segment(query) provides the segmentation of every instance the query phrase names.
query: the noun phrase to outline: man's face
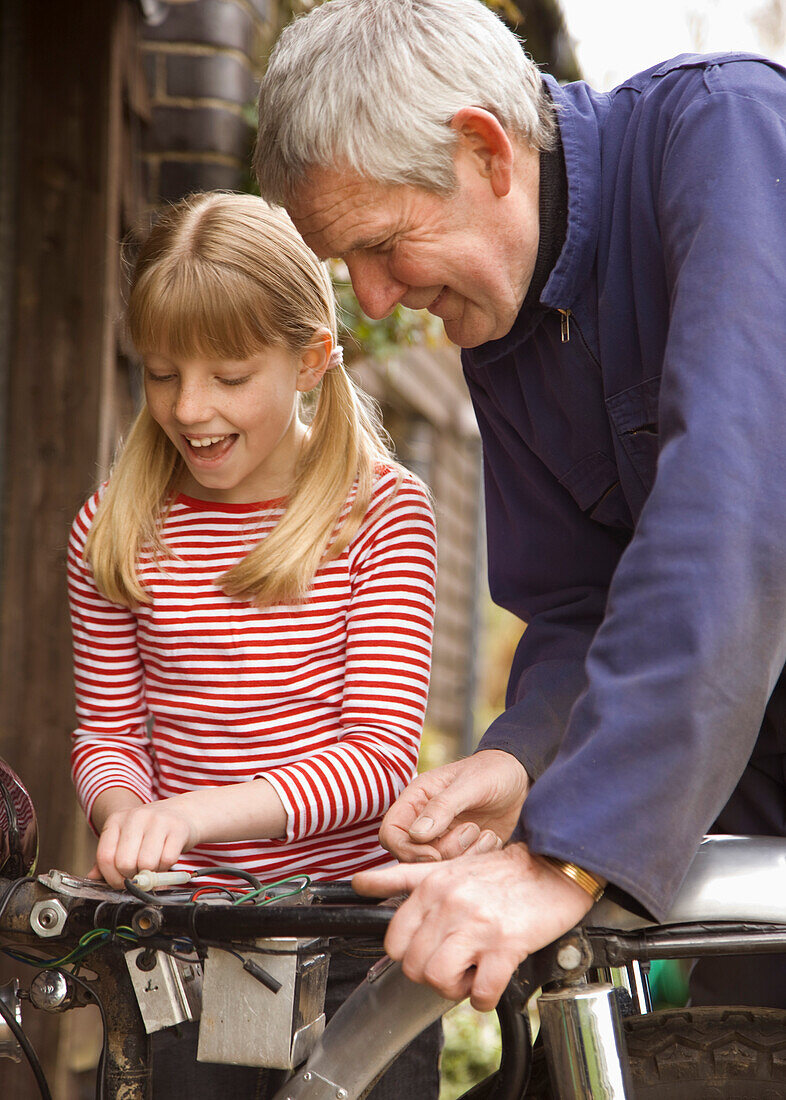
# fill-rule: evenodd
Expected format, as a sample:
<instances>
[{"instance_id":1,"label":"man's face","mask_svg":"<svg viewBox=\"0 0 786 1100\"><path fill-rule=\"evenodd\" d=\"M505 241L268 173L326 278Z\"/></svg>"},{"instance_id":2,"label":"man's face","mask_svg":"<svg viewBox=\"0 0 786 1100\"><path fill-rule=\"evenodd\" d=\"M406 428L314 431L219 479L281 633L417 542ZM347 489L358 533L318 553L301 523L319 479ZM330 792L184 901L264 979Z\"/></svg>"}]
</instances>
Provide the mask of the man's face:
<instances>
[{"instance_id":1,"label":"man's face","mask_svg":"<svg viewBox=\"0 0 786 1100\"><path fill-rule=\"evenodd\" d=\"M500 199L473 158L459 151L456 158L458 186L447 198L412 186L390 186L369 181L352 172L324 169L314 172L289 205L289 215L307 243L321 259L340 258L346 263L358 301L368 317L379 319L388 315L397 304L427 311L442 319L448 338L459 346L472 347L507 334L517 316L531 278L538 246L538 170L527 172L526 183Z\"/></svg>"}]
</instances>

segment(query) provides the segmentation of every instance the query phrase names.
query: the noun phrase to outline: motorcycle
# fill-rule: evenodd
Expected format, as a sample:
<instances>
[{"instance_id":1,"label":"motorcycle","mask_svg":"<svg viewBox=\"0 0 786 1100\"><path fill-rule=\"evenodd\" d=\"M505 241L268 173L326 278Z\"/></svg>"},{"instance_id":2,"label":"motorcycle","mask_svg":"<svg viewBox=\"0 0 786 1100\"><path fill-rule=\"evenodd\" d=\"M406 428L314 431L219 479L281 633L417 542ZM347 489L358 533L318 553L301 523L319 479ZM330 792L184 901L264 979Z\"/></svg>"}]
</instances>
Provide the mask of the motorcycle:
<instances>
[{"instance_id":1,"label":"motorcycle","mask_svg":"<svg viewBox=\"0 0 786 1100\"><path fill-rule=\"evenodd\" d=\"M0 986L0 1056L28 1061L42 1100L52 1100L48 1084L22 1025L22 1001L42 1011L61 1012L91 1003L99 1006L105 1031L97 1085L98 1100L147 1100L150 1094L150 1037L157 1031L198 1019L200 1060L272 1067L279 1074L276 1100L361 1100L400 1051L423 1029L453 1006L430 988L410 983L397 964L382 955L326 1027L323 1006L329 953L341 945L374 942L379 953L394 904L371 905L346 883L310 882L302 876L268 885L225 867L226 886L205 885L186 873L141 873L121 891L56 870L36 875L37 831L32 803L16 773L0 762L0 949L33 976ZM497 1008L503 1047L499 1069L464 1094L463 1100L687 1100L729 1098L764 1100L786 1097L786 1010L733 1007L653 1011L646 975L651 960L786 952L786 839L719 836L704 839L666 921L656 925L603 898L579 927L523 962L513 976ZM530 1023L533 1002L540 1020L538 1040L533 1046Z\"/></svg>"}]
</instances>

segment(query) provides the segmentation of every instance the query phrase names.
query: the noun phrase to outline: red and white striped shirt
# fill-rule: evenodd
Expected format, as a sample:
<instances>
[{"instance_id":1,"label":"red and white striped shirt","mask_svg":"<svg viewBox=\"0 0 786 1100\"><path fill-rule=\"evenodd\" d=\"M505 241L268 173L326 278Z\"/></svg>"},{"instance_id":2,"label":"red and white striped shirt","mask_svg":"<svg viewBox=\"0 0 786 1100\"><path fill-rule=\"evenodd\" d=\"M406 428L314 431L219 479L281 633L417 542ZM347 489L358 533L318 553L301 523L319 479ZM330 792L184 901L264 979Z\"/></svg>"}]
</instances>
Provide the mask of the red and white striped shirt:
<instances>
[{"instance_id":1,"label":"red and white striped shirt","mask_svg":"<svg viewBox=\"0 0 786 1100\"><path fill-rule=\"evenodd\" d=\"M381 467L364 523L341 556L319 568L307 603L260 608L224 594L214 582L268 533L283 513L283 500L256 504L224 504L177 496L162 526L162 537L175 556L154 563L149 553L140 555L139 576L153 602L130 611L99 594L82 552L100 495L96 493L81 510L72 527L68 563L78 721L73 737L72 766L78 797L88 817L97 795L112 786L126 787L148 802L201 787L241 782L264 776L278 792L287 813L287 839L204 844L183 855L176 866L192 870L230 862L268 880L297 872L324 879L344 878L361 869L391 862L376 838L381 817L414 774L427 696L434 604L436 547L433 515L424 489L407 475L396 492L397 472Z\"/></svg>"}]
</instances>

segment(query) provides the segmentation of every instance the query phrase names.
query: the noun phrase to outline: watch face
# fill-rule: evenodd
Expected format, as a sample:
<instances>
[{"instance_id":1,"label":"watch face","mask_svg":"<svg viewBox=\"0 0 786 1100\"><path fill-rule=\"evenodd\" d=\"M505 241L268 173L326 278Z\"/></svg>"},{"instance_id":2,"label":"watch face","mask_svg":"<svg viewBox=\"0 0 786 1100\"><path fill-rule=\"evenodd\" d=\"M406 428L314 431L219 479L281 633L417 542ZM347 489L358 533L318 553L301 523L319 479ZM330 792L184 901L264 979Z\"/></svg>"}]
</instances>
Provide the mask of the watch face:
<instances>
[{"instance_id":1,"label":"watch face","mask_svg":"<svg viewBox=\"0 0 786 1100\"><path fill-rule=\"evenodd\" d=\"M38 828L35 810L30 795L15 772L4 760L0 759L0 875L6 878L20 878L34 871L38 855Z\"/></svg>"}]
</instances>

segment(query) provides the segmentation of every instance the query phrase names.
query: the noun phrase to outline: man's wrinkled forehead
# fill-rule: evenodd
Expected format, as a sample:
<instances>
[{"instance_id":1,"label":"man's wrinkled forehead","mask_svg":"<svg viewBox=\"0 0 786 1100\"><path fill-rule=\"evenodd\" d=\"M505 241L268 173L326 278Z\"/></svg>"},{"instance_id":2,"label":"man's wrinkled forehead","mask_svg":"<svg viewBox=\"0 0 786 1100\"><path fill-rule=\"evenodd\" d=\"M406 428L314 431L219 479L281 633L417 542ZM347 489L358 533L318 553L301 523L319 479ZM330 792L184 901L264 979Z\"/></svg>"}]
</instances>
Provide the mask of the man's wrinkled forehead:
<instances>
[{"instance_id":1,"label":"man's wrinkled forehead","mask_svg":"<svg viewBox=\"0 0 786 1100\"><path fill-rule=\"evenodd\" d=\"M311 173L306 183L296 191L287 204L288 213L299 232L311 249L323 260L366 248L378 242L380 229L392 206L390 189L363 179L353 174L326 170Z\"/></svg>"}]
</instances>

